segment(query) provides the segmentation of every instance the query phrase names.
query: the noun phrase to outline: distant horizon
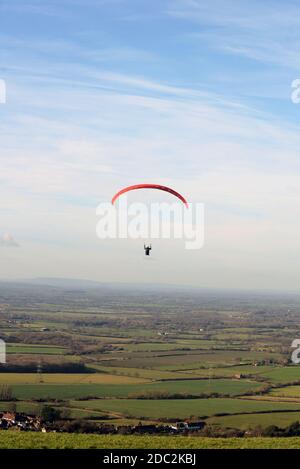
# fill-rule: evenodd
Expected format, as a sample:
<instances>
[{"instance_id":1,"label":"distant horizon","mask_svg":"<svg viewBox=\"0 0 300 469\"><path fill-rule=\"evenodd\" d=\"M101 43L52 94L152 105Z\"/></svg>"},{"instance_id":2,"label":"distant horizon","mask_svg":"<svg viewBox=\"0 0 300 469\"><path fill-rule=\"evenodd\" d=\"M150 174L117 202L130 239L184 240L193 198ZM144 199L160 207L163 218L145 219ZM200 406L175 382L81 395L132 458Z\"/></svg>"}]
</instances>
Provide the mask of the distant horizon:
<instances>
[{"instance_id":1,"label":"distant horizon","mask_svg":"<svg viewBox=\"0 0 300 469\"><path fill-rule=\"evenodd\" d=\"M172 290L176 289L194 292L221 293L230 293L256 295L254 294L279 295L300 295L300 290L289 290L267 289L263 288L259 289L232 288L206 287L184 284L151 283L143 282L110 282L100 281L84 278L47 277L41 277L31 278L20 278L10 279L0 278L0 283L21 284L45 286L54 286L66 288L78 286L80 282L84 283L83 288L95 286L110 287L118 287L131 289L135 288L160 290L168 289Z\"/></svg>"}]
</instances>

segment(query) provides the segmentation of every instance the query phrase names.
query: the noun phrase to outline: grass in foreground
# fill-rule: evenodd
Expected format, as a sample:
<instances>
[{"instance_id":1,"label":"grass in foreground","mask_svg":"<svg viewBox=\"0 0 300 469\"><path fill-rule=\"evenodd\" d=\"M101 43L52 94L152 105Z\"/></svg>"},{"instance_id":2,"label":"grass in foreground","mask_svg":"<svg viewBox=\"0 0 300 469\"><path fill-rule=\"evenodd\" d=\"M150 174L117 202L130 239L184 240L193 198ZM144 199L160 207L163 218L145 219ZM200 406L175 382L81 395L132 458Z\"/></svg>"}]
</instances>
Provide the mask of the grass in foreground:
<instances>
[{"instance_id":1,"label":"grass in foreground","mask_svg":"<svg viewBox=\"0 0 300 469\"><path fill-rule=\"evenodd\" d=\"M175 437L153 436L126 436L67 434L58 434L52 433L46 434L29 432L27 433L19 433L7 431L0 431L0 449L7 449L73 449L136 449L140 448L145 449L253 449L290 449L295 448L300 449L300 438L215 438L193 437Z\"/></svg>"}]
</instances>

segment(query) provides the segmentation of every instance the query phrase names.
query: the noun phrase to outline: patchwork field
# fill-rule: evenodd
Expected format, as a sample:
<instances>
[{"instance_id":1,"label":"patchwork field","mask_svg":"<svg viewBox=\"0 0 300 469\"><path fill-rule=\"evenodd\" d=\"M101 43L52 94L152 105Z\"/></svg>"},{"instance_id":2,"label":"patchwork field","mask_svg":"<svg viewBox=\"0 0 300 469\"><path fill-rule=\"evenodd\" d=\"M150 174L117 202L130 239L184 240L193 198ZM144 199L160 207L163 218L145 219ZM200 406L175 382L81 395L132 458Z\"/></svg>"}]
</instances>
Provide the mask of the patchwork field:
<instances>
[{"instance_id":1,"label":"patchwork field","mask_svg":"<svg viewBox=\"0 0 300 469\"><path fill-rule=\"evenodd\" d=\"M121 425L133 425L139 422L158 424L181 420L200 419L213 428L242 430L273 425L286 426L300 419L300 367L290 362L290 339L298 334L298 315L287 300L250 300L188 294L151 293L96 291L58 290L55 295L43 289L43 299L40 292L21 293L17 296L6 289L3 294L7 300L2 310L0 300L0 323L2 335L8 346L7 364L0 367L0 411L12 408L37 415L45 404L52 406L72 419ZM287 306L294 312L286 314Z\"/></svg>"}]
</instances>

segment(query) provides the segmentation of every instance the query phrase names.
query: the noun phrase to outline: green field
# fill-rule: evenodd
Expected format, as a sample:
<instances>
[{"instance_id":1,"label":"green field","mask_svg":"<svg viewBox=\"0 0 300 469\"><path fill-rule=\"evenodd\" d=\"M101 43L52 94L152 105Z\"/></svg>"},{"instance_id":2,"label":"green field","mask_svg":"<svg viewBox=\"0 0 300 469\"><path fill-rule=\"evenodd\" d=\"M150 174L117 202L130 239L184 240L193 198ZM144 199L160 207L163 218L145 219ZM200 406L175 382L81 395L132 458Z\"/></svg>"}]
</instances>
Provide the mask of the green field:
<instances>
[{"instance_id":1,"label":"green field","mask_svg":"<svg viewBox=\"0 0 300 469\"><path fill-rule=\"evenodd\" d=\"M136 368L130 367L132 368L109 366L93 364L91 367L97 371L104 373L109 373L118 375L123 376L128 376L139 377L152 380L171 380L187 378L204 377L209 377L209 372L206 370L201 370L192 374L191 372L179 372L158 370L154 369Z\"/></svg>"},{"instance_id":2,"label":"green field","mask_svg":"<svg viewBox=\"0 0 300 469\"><path fill-rule=\"evenodd\" d=\"M186 368L184 372L179 370L178 369L177 373L183 373L191 375L196 377L208 377L212 378L225 377L233 377L236 375L241 374L245 376L249 376L254 377L262 375L269 372L272 373L276 368L285 369L282 367L266 366L262 366L256 367L252 365L221 366L216 367L214 366L207 368L199 368L199 365L195 364L194 366L187 369ZM264 381L268 381L267 377Z\"/></svg>"},{"instance_id":3,"label":"green field","mask_svg":"<svg viewBox=\"0 0 300 469\"><path fill-rule=\"evenodd\" d=\"M160 356L157 361L149 361L154 368L169 370L184 370L189 369L191 364L198 367L202 366L207 368L216 366L221 367L231 365L236 365L241 363L249 364L254 361L268 358L267 354L262 352L246 351L225 350L223 351L214 351L210 353L206 352L196 354L195 352L184 355L165 357ZM165 362L161 364L160 362Z\"/></svg>"},{"instance_id":4,"label":"green field","mask_svg":"<svg viewBox=\"0 0 300 469\"><path fill-rule=\"evenodd\" d=\"M166 381L150 383L136 384L99 384L89 384L81 383L85 379L84 375L78 378L79 384L66 385L44 384L28 384L22 385L17 384L12 386L13 395L19 399L44 398L57 398L61 399L80 398L91 396L98 397L127 397L132 394L141 393L152 393L163 392L172 394L177 393L196 395L203 393L208 394L214 392L233 396L246 393L251 390L259 389L262 384L240 380L196 380ZM124 376L124 383L131 379ZM116 380L123 378L115 377Z\"/></svg>"},{"instance_id":5,"label":"green field","mask_svg":"<svg viewBox=\"0 0 300 469\"><path fill-rule=\"evenodd\" d=\"M138 384L141 383L145 384L149 381L141 377L113 375L102 373L91 373L93 374L85 373L80 374L72 373L51 373L39 375L36 373L0 373L0 385L4 384L11 385L28 385L33 384L37 385L41 380L43 384L38 384L38 386L46 386L47 384L56 385L77 385L81 384L118 385Z\"/></svg>"},{"instance_id":6,"label":"green field","mask_svg":"<svg viewBox=\"0 0 300 469\"><path fill-rule=\"evenodd\" d=\"M272 391L268 394L272 396L282 397L295 398L300 399L300 385L296 385L294 386L288 386L271 390Z\"/></svg>"},{"instance_id":7,"label":"green field","mask_svg":"<svg viewBox=\"0 0 300 469\"><path fill-rule=\"evenodd\" d=\"M261 373L261 377L266 379L276 384L279 383L289 383L293 382L298 381L300 382L300 366L298 365L291 365L293 366L285 367L279 367L269 371Z\"/></svg>"},{"instance_id":8,"label":"green field","mask_svg":"<svg viewBox=\"0 0 300 469\"><path fill-rule=\"evenodd\" d=\"M172 342L165 343L157 342L152 342L133 344L121 344L124 350L133 352L154 351L182 350L187 349L200 349L206 350L212 348L217 343L214 341L207 340L202 340L180 340Z\"/></svg>"},{"instance_id":9,"label":"green field","mask_svg":"<svg viewBox=\"0 0 300 469\"><path fill-rule=\"evenodd\" d=\"M282 403L241 399L217 399L211 398L209 399L159 400L113 399L78 401L72 401L71 406L79 408L101 410L101 411L118 413L125 416L133 418L137 418L170 419L184 419L193 416L199 417L212 416L221 413L235 414L240 413L284 411L285 410L296 410L300 412L300 403ZM245 420L249 417L244 415Z\"/></svg>"},{"instance_id":10,"label":"green field","mask_svg":"<svg viewBox=\"0 0 300 469\"><path fill-rule=\"evenodd\" d=\"M8 344L7 347L7 353L10 354L30 354L57 355L64 354L68 351L65 348L61 347L44 345L24 344Z\"/></svg>"},{"instance_id":11,"label":"green field","mask_svg":"<svg viewBox=\"0 0 300 469\"><path fill-rule=\"evenodd\" d=\"M222 417L212 417L207 420L207 423L217 425L221 427L236 428L247 430L249 428L254 428L260 426L264 428L271 425L275 425L282 428L286 427L291 424L297 421L300 421L300 412L294 411L290 412L276 412L270 413L234 415Z\"/></svg>"}]
</instances>

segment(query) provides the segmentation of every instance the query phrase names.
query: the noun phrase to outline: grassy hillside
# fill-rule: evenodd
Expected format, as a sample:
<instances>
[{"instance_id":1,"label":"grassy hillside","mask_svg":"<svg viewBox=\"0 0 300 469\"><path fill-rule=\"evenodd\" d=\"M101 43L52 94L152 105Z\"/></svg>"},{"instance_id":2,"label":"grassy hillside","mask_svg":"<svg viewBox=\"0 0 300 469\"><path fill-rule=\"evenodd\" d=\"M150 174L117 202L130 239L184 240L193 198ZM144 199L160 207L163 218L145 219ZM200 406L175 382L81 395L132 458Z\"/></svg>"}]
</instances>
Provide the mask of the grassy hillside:
<instances>
[{"instance_id":1,"label":"grassy hillside","mask_svg":"<svg viewBox=\"0 0 300 469\"><path fill-rule=\"evenodd\" d=\"M0 448L35 449L41 448L62 449L77 449L81 448L88 449L95 448L114 449L119 448L124 449L128 448L161 449L200 449L245 448L288 449L295 448L300 449L300 438L228 438L178 437L140 436L121 436L99 435L61 434L49 433L51 434L33 433L19 433L7 431L0 431Z\"/></svg>"}]
</instances>

